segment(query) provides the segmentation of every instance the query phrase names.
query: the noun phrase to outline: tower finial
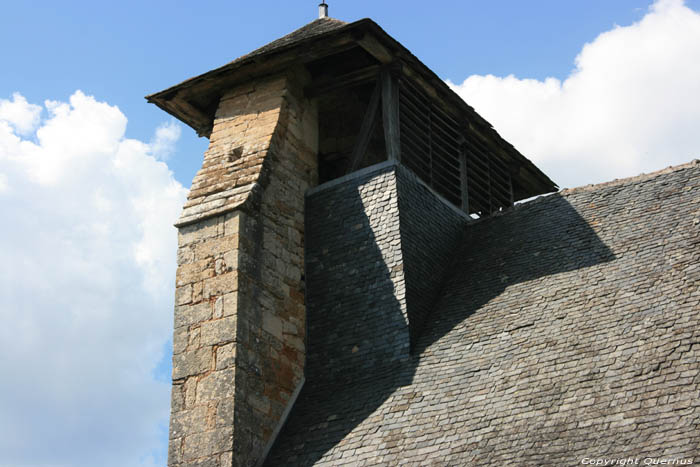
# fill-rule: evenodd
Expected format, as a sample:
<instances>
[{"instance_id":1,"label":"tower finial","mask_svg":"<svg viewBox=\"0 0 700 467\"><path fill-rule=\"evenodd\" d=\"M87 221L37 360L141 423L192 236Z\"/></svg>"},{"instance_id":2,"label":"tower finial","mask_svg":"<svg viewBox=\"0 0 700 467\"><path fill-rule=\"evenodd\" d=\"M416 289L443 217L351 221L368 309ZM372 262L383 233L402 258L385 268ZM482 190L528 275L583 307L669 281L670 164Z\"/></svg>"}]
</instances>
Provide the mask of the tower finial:
<instances>
[{"instance_id":1,"label":"tower finial","mask_svg":"<svg viewBox=\"0 0 700 467\"><path fill-rule=\"evenodd\" d=\"M328 6L325 1L326 0L323 0L321 4L319 4L319 18L327 18L328 16Z\"/></svg>"}]
</instances>

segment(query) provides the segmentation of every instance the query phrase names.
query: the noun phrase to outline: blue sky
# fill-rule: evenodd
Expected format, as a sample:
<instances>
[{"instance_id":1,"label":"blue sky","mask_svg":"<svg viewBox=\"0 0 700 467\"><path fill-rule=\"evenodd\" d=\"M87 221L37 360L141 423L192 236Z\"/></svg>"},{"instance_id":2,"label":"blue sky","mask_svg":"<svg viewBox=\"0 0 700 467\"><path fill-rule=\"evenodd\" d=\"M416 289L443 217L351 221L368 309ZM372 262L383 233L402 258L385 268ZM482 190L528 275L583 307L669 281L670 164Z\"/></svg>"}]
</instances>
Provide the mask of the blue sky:
<instances>
[{"instance_id":1,"label":"blue sky","mask_svg":"<svg viewBox=\"0 0 700 467\"><path fill-rule=\"evenodd\" d=\"M5 227L0 230L0 317L6 325L0 332L0 407L0 466L148 466L165 464L169 402L169 361L176 241L173 224L208 143L142 97L219 66L316 18L317 1L186 1L56 2L28 0L4 3L0 23L0 199ZM700 156L700 0L635 1L631 0L444 2L329 0L331 16L347 21L371 17L443 78L512 143L563 187L595 183L679 164Z\"/></svg>"}]
</instances>

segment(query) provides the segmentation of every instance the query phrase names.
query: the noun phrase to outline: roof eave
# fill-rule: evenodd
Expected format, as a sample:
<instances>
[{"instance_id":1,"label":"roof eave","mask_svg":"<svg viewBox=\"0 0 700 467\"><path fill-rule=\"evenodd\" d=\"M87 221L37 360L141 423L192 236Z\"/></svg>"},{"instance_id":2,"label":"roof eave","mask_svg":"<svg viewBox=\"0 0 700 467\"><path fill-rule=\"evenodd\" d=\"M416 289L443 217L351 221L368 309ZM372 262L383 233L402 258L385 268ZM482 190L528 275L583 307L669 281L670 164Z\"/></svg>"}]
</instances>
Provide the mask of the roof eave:
<instances>
[{"instance_id":1,"label":"roof eave","mask_svg":"<svg viewBox=\"0 0 700 467\"><path fill-rule=\"evenodd\" d=\"M292 62L300 60L304 62L330 54L337 50L357 41L363 29L370 23L375 24L369 19L362 19L330 31L312 36L306 39L251 56L244 56L218 68L188 79L178 84L161 91L145 96L147 101L156 105L163 110L190 126L201 136L210 136L215 107L203 109L194 103L192 96L210 94L217 102L223 89L240 82L279 71Z\"/></svg>"}]
</instances>

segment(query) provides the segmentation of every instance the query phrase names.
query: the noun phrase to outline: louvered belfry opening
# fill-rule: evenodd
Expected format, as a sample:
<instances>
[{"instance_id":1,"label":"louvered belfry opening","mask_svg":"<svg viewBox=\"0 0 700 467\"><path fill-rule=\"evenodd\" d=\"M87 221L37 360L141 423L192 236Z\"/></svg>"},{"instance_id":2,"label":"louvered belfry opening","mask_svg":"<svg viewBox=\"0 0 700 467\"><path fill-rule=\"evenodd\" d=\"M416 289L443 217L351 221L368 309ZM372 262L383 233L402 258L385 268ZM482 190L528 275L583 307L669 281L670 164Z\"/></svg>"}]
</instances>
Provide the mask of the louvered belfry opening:
<instances>
[{"instance_id":1,"label":"louvered belfry opening","mask_svg":"<svg viewBox=\"0 0 700 467\"><path fill-rule=\"evenodd\" d=\"M319 160L320 182L325 182L385 160L395 160L411 170L424 182L447 201L467 213L476 216L486 216L512 205L514 201L512 180L508 164L482 143L479 138L470 136L468 126L446 111L447 105L435 97L431 97L411 78L387 67L363 81L325 93L319 97Z\"/></svg>"},{"instance_id":2,"label":"louvered belfry opening","mask_svg":"<svg viewBox=\"0 0 700 467\"><path fill-rule=\"evenodd\" d=\"M448 201L470 214L487 215L513 204L513 194L510 171L502 159L493 155L477 141L465 135L465 128L431 99L409 78L400 79L400 114L402 163L413 171L425 182Z\"/></svg>"}]
</instances>

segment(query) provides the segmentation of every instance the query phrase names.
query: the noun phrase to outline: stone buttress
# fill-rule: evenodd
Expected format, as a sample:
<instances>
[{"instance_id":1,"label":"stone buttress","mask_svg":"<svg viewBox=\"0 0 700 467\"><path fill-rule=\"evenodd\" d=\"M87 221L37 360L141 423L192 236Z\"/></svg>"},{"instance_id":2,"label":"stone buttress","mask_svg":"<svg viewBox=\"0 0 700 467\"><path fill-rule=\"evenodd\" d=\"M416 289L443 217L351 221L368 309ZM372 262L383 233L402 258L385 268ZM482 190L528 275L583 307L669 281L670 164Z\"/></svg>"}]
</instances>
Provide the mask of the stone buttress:
<instances>
[{"instance_id":1,"label":"stone buttress","mask_svg":"<svg viewBox=\"0 0 700 467\"><path fill-rule=\"evenodd\" d=\"M316 183L317 117L314 105L303 97L304 71L296 70L233 87L220 98L202 169L197 173L180 219L175 313L172 401L168 466L200 465L215 466L249 465L260 458L303 384L305 359L304 260L304 192Z\"/></svg>"}]
</instances>

